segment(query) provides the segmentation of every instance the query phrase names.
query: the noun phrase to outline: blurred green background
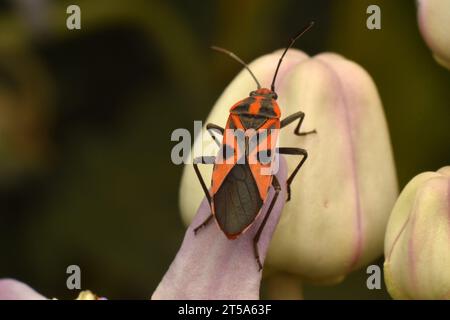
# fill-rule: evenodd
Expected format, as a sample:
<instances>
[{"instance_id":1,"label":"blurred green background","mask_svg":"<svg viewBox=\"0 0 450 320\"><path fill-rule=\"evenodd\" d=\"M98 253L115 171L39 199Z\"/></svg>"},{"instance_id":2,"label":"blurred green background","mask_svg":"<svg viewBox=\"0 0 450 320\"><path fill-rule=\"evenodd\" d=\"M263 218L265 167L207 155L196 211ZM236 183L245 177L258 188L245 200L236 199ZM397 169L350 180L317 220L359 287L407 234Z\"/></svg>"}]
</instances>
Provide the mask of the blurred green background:
<instances>
[{"instance_id":1,"label":"blurred green background","mask_svg":"<svg viewBox=\"0 0 450 320\"><path fill-rule=\"evenodd\" d=\"M170 134L176 128L183 127L193 131L193 120L204 119L223 89L241 68L227 58L210 51L209 46L215 44L231 49L248 61L284 46L288 38L311 20L316 20L316 27L295 46L311 54L326 51L335 51L360 64L372 75L381 95L391 134L401 188L417 173L450 165L450 72L436 64L417 30L415 1L334 0L306 1L231 0L209 1L149 1L87 0L83 1L12 0L0 2L0 277L14 277L28 283L48 297L73 298L78 294L66 289L67 265L76 264L82 268L82 287L111 298L149 298L177 251L184 233L178 206L178 189L182 168L170 162ZM367 291L365 270L361 270L336 287L305 286L305 298L376 299L389 298L385 290ZM366 9L369 4L379 4L382 14L382 30L369 31L366 27ZM82 30L69 31L66 27L66 8L70 3L81 6Z\"/></svg>"}]
</instances>

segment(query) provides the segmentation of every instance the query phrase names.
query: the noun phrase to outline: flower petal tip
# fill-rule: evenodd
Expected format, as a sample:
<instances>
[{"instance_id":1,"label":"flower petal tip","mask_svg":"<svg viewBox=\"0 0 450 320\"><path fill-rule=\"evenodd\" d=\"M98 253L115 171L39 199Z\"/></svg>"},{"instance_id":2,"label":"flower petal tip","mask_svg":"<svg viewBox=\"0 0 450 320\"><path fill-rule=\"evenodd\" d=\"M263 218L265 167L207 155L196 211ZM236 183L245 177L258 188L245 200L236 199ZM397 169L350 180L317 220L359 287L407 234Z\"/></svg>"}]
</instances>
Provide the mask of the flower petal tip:
<instances>
[{"instance_id":1,"label":"flower petal tip","mask_svg":"<svg viewBox=\"0 0 450 320\"><path fill-rule=\"evenodd\" d=\"M12 279L0 279L0 300L46 300L46 298L37 292L29 286L19 281Z\"/></svg>"}]
</instances>

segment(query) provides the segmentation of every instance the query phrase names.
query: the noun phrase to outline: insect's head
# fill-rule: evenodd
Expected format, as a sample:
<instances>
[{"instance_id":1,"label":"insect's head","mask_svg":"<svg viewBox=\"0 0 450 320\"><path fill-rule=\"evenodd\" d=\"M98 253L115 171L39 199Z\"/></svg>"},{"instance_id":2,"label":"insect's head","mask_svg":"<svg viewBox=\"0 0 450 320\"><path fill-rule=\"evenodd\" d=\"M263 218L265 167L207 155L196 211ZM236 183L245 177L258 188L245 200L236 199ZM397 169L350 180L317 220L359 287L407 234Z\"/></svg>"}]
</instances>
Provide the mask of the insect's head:
<instances>
[{"instance_id":1,"label":"insect's head","mask_svg":"<svg viewBox=\"0 0 450 320\"><path fill-rule=\"evenodd\" d=\"M275 83L278 72L283 59L287 52L293 45L298 38L299 38L305 33L315 24L312 20L305 28L292 38L291 38L289 43L282 54L279 60L276 68L274 74L270 89L262 88L258 80L246 63L235 54L232 52L222 48L213 46L212 49L226 54L238 62L245 67L245 68L250 74L256 83L257 85L257 90L251 92L249 96L262 96L269 97L276 100L277 96L275 89Z\"/></svg>"},{"instance_id":2,"label":"insect's head","mask_svg":"<svg viewBox=\"0 0 450 320\"><path fill-rule=\"evenodd\" d=\"M259 89L252 91L251 91L249 95L252 97L259 96L266 98L272 99L276 100L278 97L278 95L273 91L267 88L259 88Z\"/></svg>"}]
</instances>

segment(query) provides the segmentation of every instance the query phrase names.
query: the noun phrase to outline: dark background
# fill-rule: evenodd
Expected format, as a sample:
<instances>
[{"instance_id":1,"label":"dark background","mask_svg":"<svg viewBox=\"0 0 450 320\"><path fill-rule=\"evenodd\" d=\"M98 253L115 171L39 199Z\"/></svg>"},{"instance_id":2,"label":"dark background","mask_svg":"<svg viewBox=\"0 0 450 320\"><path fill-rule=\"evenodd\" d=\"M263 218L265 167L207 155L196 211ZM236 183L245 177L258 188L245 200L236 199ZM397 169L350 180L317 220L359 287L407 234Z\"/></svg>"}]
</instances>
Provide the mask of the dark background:
<instances>
[{"instance_id":1,"label":"dark background","mask_svg":"<svg viewBox=\"0 0 450 320\"><path fill-rule=\"evenodd\" d=\"M324 51L335 51L360 64L372 75L381 95L391 134L400 186L422 171L435 170L450 163L450 105L450 72L436 64L418 31L414 1L367 1L357 0L335 1L283 1L253 0L187 1L91 0L79 1L0 1L0 277L13 277L26 282L48 297L74 298L77 294L66 289L66 267L72 263L82 267L82 287L111 298L149 298L180 246L184 231L178 209L178 189L182 168L170 163L171 131L183 127L193 131L193 120L203 120L222 91L240 69L239 65L208 49L213 43L236 52L247 61L284 46L289 37L311 20L316 20L316 27L295 45L311 55ZM305 298L387 298L386 290L367 291L365 270L361 270L336 287L305 287ZM382 30L369 31L366 27L366 9L369 4L379 4L382 15ZM70 3L81 6L82 30L66 30L66 8Z\"/></svg>"}]
</instances>

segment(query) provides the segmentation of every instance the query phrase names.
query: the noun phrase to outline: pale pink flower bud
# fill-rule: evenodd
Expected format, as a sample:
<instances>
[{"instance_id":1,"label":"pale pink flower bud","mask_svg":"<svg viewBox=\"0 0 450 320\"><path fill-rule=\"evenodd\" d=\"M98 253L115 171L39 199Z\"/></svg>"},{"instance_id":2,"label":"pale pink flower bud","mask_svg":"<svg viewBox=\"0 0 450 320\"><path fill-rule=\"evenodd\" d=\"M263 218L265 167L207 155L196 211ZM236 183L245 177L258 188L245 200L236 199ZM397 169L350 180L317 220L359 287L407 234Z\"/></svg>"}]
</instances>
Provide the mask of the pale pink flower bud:
<instances>
[{"instance_id":1,"label":"pale pink flower bud","mask_svg":"<svg viewBox=\"0 0 450 320\"><path fill-rule=\"evenodd\" d=\"M385 260L384 267L386 284L389 292L396 299L450 299L450 165L435 172L427 172L420 174L411 180L403 190L395 205L388 223L385 241Z\"/></svg>"},{"instance_id":2,"label":"pale pink flower bud","mask_svg":"<svg viewBox=\"0 0 450 320\"><path fill-rule=\"evenodd\" d=\"M446 0L417 0L418 10L418 20L419 28L426 43L433 53L433 55L437 62L448 69L450 69L450 1Z\"/></svg>"}]
</instances>

